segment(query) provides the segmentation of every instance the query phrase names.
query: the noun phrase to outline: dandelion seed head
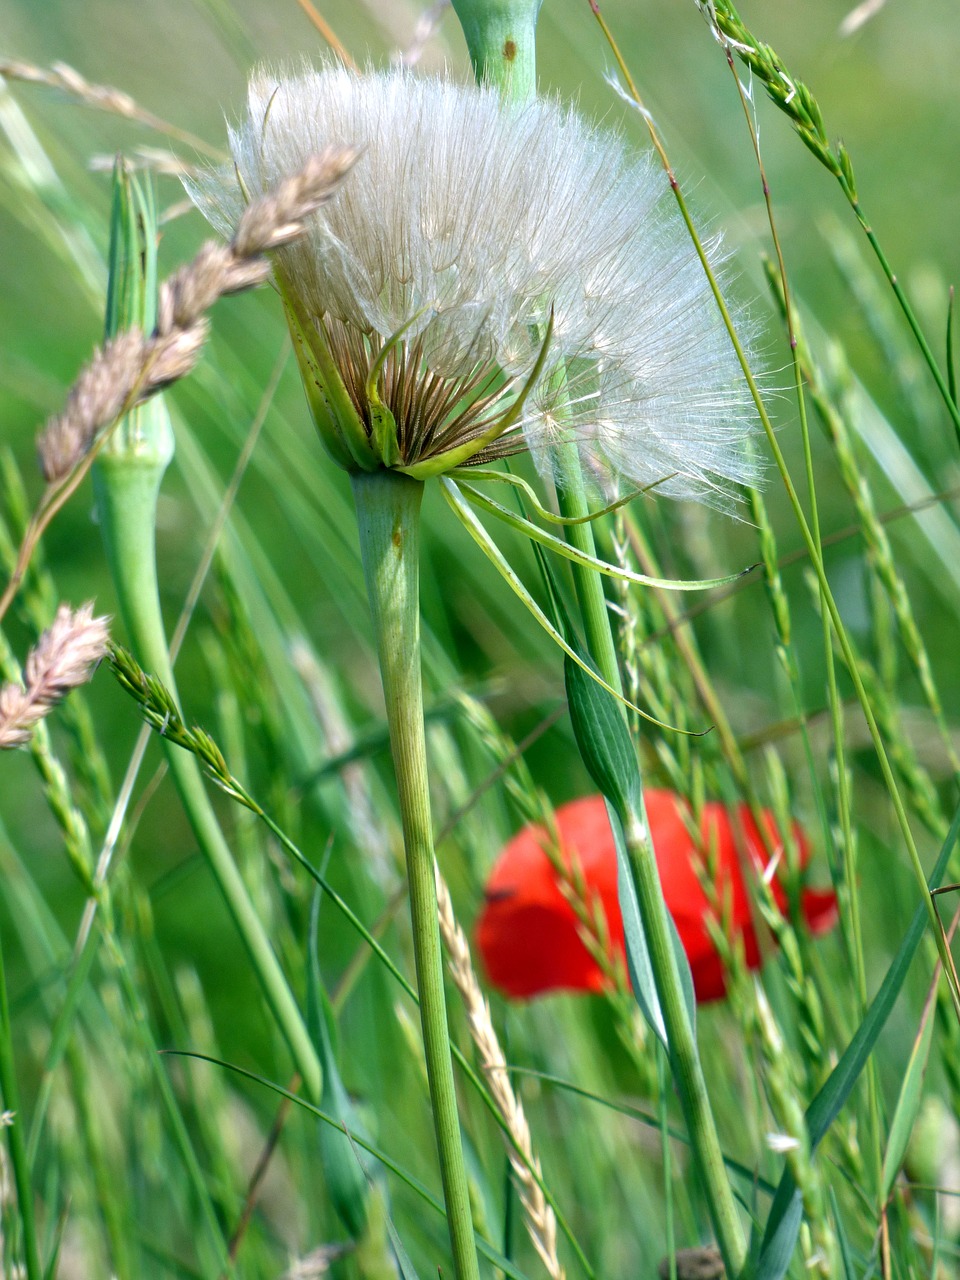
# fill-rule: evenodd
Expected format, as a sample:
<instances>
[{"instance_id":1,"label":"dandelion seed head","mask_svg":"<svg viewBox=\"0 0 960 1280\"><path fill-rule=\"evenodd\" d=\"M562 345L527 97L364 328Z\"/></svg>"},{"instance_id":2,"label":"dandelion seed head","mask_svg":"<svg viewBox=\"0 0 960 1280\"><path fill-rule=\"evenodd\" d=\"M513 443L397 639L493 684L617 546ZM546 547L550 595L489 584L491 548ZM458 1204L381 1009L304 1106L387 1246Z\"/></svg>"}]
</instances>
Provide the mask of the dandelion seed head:
<instances>
[{"instance_id":1,"label":"dandelion seed head","mask_svg":"<svg viewBox=\"0 0 960 1280\"><path fill-rule=\"evenodd\" d=\"M657 483L663 492L718 501L755 475L746 445L752 413L742 375L703 270L668 194L662 173L648 156L632 153L616 133L600 132L551 100L505 105L495 91L418 77L403 69L359 75L338 67L283 78L260 72L250 84L246 119L230 133L236 170L193 183L191 193L213 222L232 226L244 202L273 187L310 155L335 144L362 147L362 156L336 198L316 213L307 235L277 253L281 289L308 320L307 342L328 341L359 417L370 429L369 380L375 370L377 397L396 418L400 466L407 469L473 441L477 463L528 447L542 473L552 475L555 445L575 439L586 470L605 491ZM719 244L707 246L712 263L720 262ZM521 412L505 416L526 389ZM526 385L542 356L537 385Z\"/></svg>"}]
</instances>

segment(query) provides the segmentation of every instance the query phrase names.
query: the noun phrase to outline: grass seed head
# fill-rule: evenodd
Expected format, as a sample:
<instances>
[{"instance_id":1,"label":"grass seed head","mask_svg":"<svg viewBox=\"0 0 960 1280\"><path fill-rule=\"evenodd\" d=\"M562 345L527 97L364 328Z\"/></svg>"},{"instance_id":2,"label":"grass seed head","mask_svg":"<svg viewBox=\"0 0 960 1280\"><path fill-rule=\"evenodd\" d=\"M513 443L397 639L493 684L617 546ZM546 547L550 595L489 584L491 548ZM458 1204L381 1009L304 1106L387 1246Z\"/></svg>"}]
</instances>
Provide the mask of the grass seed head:
<instances>
[{"instance_id":1,"label":"grass seed head","mask_svg":"<svg viewBox=\"0 0 960 1280\"><path fill-rule=\"evenodd\" d=\"M0 750L26 744L36 724L74 688L86 682L106 651L108 640L108 617L93 617L93 603L87 603L74 611L68 605L61 605L52 624L41 636L29 654L25 665L23 685L9 683L0 688Z\"/></svg>"}]
</instances>

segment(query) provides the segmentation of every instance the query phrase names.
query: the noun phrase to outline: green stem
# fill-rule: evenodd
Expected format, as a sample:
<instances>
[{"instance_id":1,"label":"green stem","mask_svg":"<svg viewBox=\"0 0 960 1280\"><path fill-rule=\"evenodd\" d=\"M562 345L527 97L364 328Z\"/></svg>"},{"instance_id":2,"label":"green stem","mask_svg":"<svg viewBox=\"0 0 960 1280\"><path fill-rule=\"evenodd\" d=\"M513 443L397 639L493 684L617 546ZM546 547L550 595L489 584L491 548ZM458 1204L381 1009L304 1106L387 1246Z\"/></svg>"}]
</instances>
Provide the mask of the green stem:
<instances>
[{"instance_id":1,"label":"green stem","mask_svg":"<svg viewBox=\"0 0 960 1280\"><path fill-rule=\"evenodd\" d=\"M352 474L364 570L378 653L403 827L422 1031L445 1203L457 1280L478 1280L479 1273L449 1044L434 869L434 855L422 699L419 604L419 518L423 484L387 470L369 474Z\"/></svg>"},{"instance_id":2,"label":"green stem","mask_svg":"<svg viewBox=\"0 0 960 1280\"><path fill-rule=\"evenodd\" d=\"M665 903L640 792L640 805L626 816L624 834L633 885L636 893L668 1042L671 1068L721 1253L730 1279L741 1275L747 1256L746 1242L726 1170L695 1039L686 1006ZM573 564L574 579L589 649L605 682L618 691L622 688L614 641L600 575L596 571ZM577 518L587 513L588 507L581 467L574 443L557 450L558 497L562 515ZM573 545L593 557L596 553L590 524L567 525L567 536Z\"/></svg>"},{"instance_id":3,"label":"green stem","mask_svg":"<svg viewBox=\"0 0 960 1280\"><path fill-rule=\"evenodd\" d=\"M23 1243L27 1280L43 1280L35 1223L33 1193L24 1135L25 1130L24 1119L20 1110L3 957L0 948L0 1095L3 1111L11 1113L11 1120L5 1127L16 1188L20 1221L23 1233Z\"/></svg>"},{"instance_id":4,"label":"green stem","mask_svg":"<svg viewBox=\"0 0 960 1280\"><path fill-rule=\"evenodd\" d=\"M453 7L463 29L476 78L479 83L488 83L500 89L506 99L523 102L533 98L536 91L535 37L536 23L541 0L453 0Z\"/></svg>"},{"instance_id":5,"label":"green stem","mask_svg":"<svg viewBox=\"0 0 960 1280\"><path fill-rule=\"evenodd\" d=\"M95 472L98 511L122 616L138 663L153 673L177 696L159 602L155 552L155 519L157 496L167 460L150 452L101 457ZM169 768L194 834L237 928L273 1016L283 1035L310 1101L319 1102L322 1083L320 1063L300 1011L235 862L208 797L202 774L193 756L165 742Z\"/></svg>"},{"instance_id":6,"label":"green stem","mask_svg":"<svg viewBox=\"0 0 960 1280\"><path fill-rule=\"evenodd\" d=\"M906 295L883 250L870 223L864 213L857 197L846 178L841 176L839 180L844 193L861 227L877 258L883 272L892 289L945 405L959 440L960 438L960 407L957 403L922 330Z\"/></svg>"},{"instance_id":7,"label":"green stem","mask_svg":"<svg viewBox=\"0 0 960 1280\"><path fill-rule=\"evenodd\" d=\"M638 810L630 813L623 832L668 1042L670 1064L705 1197L729 1280L742 1275L747 1257L747 1245L726 1169L693 1029L687 1011L666 907L642 802Z\"/></svg>"}]
</instances>

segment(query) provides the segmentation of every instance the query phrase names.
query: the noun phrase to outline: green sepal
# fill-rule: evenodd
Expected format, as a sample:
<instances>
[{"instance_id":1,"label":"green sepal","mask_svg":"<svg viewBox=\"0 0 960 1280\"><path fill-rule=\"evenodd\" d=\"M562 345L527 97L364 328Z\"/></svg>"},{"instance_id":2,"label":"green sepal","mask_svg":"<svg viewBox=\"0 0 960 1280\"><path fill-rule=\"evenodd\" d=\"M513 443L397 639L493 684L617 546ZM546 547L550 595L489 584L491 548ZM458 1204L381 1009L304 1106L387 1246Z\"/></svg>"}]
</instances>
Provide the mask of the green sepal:
<instances>
[{"instance_id":1,"label":"green sepal","mask_svg":"<svg viewBox=\"0 0 960 1280\"><path fill-rule=\"evenodd\" d=\"M542 372L554 327L554 315L552 310L536 361L516 399L504 417L498 417L486 432L466 443L408 466L395 468L413 478L423 481L446 473L465 464L513 427L519 419L527 399Z\"/></svg>"},{"instance_id":2,"label":"green sepal","mask_svg":"<svg viewBox=\"0 0 960 1280\"><path fill-rule=\"evenodd\" d=\"M122 157L118 157L114 169L108 257L108 276L104 336L108 341L121 332L133 327L150 334L156 326L157 306L157 214L153 188L149 179L142 183L129 171ZM160 396L129 412L107 436L100 449L98 464L109 465L110 459L128 461L135 458L137 465L156 468L161 476L174 455L174 438L169 416Z\"/></svg>"},{"instance_id":3,"label":"green sepal","mask_svg":"<svg viewBox=\"0 0 960 1280\"><path fill-rule=\"evenodd\" d=\"M378 470L381 464L365 425L356 408L333 358L321 326L311 321L297 301L293 290L288 287L278 264L275 268L277 282L295 341L299 338L302 342L312 376L309 386L304 379L311 411L315 409L318 392L320 397L320 416L315 415L315 421L322 440L336 462L350 472Z\"/></svg>"},{"instance_id":4,"label":"green sepal","mask_svg":"<svg viewBox=\"0 0 960 1280\"><path fill-rule=\"evenodd\" d=\"M343 469L349 471L353 469L353 459L342 438L319 371L297 317L293 310L285 304L284 308L304 389L311 415L323 445L334 462Z\"/></svg>"}]
</instances>

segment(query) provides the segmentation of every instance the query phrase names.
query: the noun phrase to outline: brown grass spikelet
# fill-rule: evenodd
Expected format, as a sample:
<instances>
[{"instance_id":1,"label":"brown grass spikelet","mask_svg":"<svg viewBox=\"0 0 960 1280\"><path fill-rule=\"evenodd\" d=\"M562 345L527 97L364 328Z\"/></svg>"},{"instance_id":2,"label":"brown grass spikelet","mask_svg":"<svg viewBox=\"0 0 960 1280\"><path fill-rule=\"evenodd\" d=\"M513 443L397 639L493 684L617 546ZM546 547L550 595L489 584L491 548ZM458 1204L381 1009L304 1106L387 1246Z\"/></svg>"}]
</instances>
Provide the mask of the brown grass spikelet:
<instances>
[{"instance_id":1,"label":"brown grass spikelet","mask_svg":"<svg viewBox=\"0 0 960 1280\"><path fill-rule=\"evenodd\" d=\"M251 203L240 218L235 235L228 244L206 242L192 261L176 271L160 288L157 328L150 336L131 328L108 341L82 370L68 396L65 408L49 420L37 441L40 466L47 483L54 484L66 478L94 446L102 432L125 413L171 383L189 374L197 363L208 332L207 313L219 298L254 287L267 280L271 268L263 255L303 234L310 216L333 195L359 156L357 147L330 147L307 158L300 170Z\"/></svg>"},{"instance_id":2,"label":"brown grass spikelet","mask_svg":"<svg viewBox=\"0 0 960 1280\"><path fill-rule=\"evenodd\" d=\"M553 1209L547 1202L539 1182L540 1163L534 1152L529 1126L522 1106L511 1087L505 1058L493 1025L489 1007L477 980L467 939L454 914L448 887L435 863L435 872L440 930L448 955L450 973L462 999L471 1036L479 1052L481 1067L498 1110L512 1139L508 1147L508 1156L522 1206L529 1236L549 1275L555 1280L564 1280L565 1273L557 1254L557 1223Z\"/></svg>"},{"instance_id":3,"label":"brown grass spikelet","mask_svg":"<svg viewBox=\"0 0 960 1280\"><path fill-rule=\"evenodd\" d=\"M24 669L24 684L10 683L0 687L0 749L9 749L27 743L33 726L74 688L86 682L106 651L108 640L108 617L94 615L91 601L74 610L64 604L60 605L53 623L41 636L29 654Z\"/></svg>"},{"instance_id":4,"label":"brown grass spikelet","mask_svg":"<svg viewBox=\"0 0 960 1280\"><path fill-rule=\"evenodd\" d=\"M99 424L111 422L120 415L133 391L142 368L144 337L138 330L132 329L108 340L83 369L70 390L64 409L50 419L38 441L38 452L42 474L49 483L67 474L88 448Z\"/></svg>"},{"instance_id":5,"label":"brown grass spikelet","mask_svg":"<svg viewBox=\"0 0 960 1280\"><path fill-rule=\"evenodd\" d=\"M301 168L261 198L252 202L241 216L231 244L235 254L244 258L278 249L305 233L307 219L332 196L361 154L361 148L352 146L330 146L308 157Z\"/></svg>"}]
</instances>

